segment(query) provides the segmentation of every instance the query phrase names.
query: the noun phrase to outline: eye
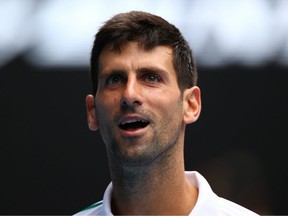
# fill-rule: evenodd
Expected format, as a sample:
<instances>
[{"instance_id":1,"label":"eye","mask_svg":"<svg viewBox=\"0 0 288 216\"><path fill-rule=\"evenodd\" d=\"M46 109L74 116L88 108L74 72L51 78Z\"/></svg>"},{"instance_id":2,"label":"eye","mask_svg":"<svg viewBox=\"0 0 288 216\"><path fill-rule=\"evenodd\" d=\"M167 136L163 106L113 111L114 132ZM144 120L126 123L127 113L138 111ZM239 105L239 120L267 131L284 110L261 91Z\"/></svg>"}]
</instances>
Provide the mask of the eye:
<instances>
[{"instance_id":1,"label":"eye","mask_svg":"<svg viewBox=\"0 0 288 216\"><path fill-rule=\"evenodd\" d=\"M152 83L156 82L160 82L161 80L161 79L158 75L154 74L153 74L149 73L151 74L147 74L145 78L146 81Z\"/></svg>"},{"instance_id":2,"label":"eye","mask_svg":"<svg viewBox=\"0 0 288 216\"><path fill-rule=\"evenodd\" d=\"M108 78L106 82L106 83L108 86L112 86L117 85L123 82L123 77L119 76L121 75L113 74L115 75L112 75L109 77Z\"/></svg>"}]
</instances>

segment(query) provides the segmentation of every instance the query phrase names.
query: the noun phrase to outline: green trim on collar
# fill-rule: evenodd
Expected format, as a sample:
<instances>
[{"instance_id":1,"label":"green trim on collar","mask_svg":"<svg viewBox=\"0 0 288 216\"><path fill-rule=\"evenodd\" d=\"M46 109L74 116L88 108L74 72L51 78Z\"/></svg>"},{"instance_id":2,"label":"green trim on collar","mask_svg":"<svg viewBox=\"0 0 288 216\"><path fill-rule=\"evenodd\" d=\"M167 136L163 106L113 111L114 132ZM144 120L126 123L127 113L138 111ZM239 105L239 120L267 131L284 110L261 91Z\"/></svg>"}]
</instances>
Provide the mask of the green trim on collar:
<instances>
[{"instance_id":1,"label":"green trim on collar","mask_svg":"<svg viewBox=\"0 0 288 216\"><path fill-rule=\"evenodd\" d=\"M80 212L94 208L95 208L103 204L103 200L98 202L97 202L87 207L81 211Z\"/></svg>"}]
</instances>

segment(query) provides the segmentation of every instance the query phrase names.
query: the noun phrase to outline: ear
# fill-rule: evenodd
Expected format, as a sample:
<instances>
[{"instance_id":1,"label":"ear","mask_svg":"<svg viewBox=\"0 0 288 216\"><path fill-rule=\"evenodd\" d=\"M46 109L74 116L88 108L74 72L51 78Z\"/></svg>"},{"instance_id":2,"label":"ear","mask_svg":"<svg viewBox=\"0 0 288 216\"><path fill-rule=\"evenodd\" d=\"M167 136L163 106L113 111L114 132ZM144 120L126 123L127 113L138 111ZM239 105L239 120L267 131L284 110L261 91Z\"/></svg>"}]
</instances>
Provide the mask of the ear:
<instances>
[{"instance_id":1,"label":"ear","mask_svg":"<svg viewBox=\"0 0 288 216\"><path fill-rule=\"evenodd\" d=\"M184 100L183 102L184 108L184 112L183 121L185 124L189 124L194 122L199 118L201 110L201 95L200 88L196 86L191 87L191 88L184 90L183 96Z\"/></svg>"},{"instance_id":2,"label":"ear","mask_svg":"<svg viewBox=\"0 0 288 216\"><path fill-rule=\"evenodd\" d=\"M99 126L97 120L95 110L95 99L93 95L87 95L86 98L86 104L87 116L87 120L88 126L90 130L94 131L98 130Z\"/></svg>"}]
</instances>

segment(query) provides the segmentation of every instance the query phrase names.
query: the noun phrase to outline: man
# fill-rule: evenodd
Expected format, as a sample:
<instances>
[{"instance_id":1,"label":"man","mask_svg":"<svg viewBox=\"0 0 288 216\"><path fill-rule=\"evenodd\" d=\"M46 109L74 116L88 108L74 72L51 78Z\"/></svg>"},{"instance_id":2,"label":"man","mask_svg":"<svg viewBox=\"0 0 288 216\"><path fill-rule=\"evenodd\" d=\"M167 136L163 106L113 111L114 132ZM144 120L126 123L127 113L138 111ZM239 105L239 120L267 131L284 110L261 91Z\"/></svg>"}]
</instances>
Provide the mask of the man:
<instances>
[{"instance_id":1,"label":"man","mask_svg":"<svg viewBox=\"0 0 288 216\"><path fill-rule=\"evenodd\" d=\"M158 16L143 12L131 11L133 12L119 14L108 20L96 35L91 56L91 74L93 85L93 95L87 95L86 100L88 125L91 130L99 130L106 146L112 182L105 191L103 200L78 213L78 215L110 215L114 214L137 215L165 215L257 215L246 208L219 197L213 193L207 181L197 172L185 172L183 155L185 126L196 121L200 115L201 107L200 90L197 86L197 72L191 49L177 28Z\"/></svg>"}]
</instances>

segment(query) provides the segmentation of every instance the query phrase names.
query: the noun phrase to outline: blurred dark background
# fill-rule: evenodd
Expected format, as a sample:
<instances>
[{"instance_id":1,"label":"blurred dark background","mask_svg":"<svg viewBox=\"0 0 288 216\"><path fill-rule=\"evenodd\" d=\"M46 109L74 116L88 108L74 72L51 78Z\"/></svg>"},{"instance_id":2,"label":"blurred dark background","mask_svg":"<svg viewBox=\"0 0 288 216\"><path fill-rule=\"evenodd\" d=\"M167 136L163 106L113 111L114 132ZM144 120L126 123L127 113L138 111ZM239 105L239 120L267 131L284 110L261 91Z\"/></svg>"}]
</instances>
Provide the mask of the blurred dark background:
<instances>
[{"instance_id":1,"label":"blurred dark background","mask_svg":"<svg viewBox=\"0 0 288 216\"><path fill-rule=\"evenodd\" d=\"M110 180L105 148L98 132L91 132L86 125L85 96L91 92L88 63L93 37L101 23L116 13L133 9L144 10L163 16L180 28L191 45L198 63L199 85L202 91L202 99L203 107L200 119L195 123L187 127L185 147L186 170L196 170L206 177L213 189L218 195L233 201L261 214L288 214L288 177L287 166L288 138L287 133L288 111L288 13L288 0L238 1L218 0L213 2L205 0L163 0L151 1L136 0L123 3L113 0L105 2L97 0L88 1L70 0L72 1L2 0L0 4L0 185L0 215L55 214L73 214L102 199L103 193Z\"/></svg>"}]
</instances>

